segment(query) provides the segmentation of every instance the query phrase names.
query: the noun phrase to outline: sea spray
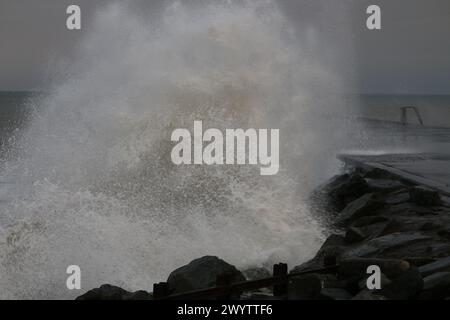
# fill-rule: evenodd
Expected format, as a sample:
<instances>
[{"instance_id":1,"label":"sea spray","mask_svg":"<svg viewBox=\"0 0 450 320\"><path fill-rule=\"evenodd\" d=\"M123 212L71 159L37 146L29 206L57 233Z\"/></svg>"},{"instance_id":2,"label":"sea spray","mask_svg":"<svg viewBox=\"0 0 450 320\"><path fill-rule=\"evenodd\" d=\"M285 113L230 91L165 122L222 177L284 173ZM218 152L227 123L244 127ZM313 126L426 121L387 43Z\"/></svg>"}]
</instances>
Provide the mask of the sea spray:
<instances>
[{"instance_id":1,"label":"sea spray","mask_svg":"<svg viewBox=\"0 0 450 320\"><path fill-rule=\"evenodd\" d=\"M71 298L80 294L66 289L66 268L70 265L80 265L83 291L107 282L133 290L142 289L151 290L153 282L164 280L172 269L203 255L217 255L240 268L286 261L292 266L309 258L321 243L321 229L302 200L320 176L333 171L330 159L341 145L342 136L336 128L342 128L338 100L331 101L322 97L328 88L336 88L335 76L322 68L319 53L313 57L305 55L302 46L308 46L308 39L299 39L275 4L270 1L216 1L198 6L177 1L166 6L156 24L128 10L126 3L109 5L101 9L80 48L76 61L64 81L53 86L49 95L39 106L15 145L16 158L5 165L1 176L10 181L8 200L2 204L0 256L0 298ZM280 128L283 134L280 144L281 171L276 175L262 178L256 168L245 166L205 166L177 167L170 160L171 145L170 135L174 128L186 127L195 120L202 120L205 126L217 128ZM309 79L314 79L315 91L308 85Z\"/></svg>"}]
</instances>

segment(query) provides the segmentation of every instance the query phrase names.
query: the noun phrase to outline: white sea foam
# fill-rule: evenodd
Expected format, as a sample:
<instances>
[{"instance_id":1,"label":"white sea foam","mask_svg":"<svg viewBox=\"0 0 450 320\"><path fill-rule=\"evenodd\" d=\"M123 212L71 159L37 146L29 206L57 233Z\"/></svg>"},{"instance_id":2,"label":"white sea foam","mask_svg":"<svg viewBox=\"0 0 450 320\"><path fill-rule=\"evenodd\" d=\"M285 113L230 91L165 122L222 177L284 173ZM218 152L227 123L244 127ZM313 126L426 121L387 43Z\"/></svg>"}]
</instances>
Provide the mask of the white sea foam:
<instances>
[{"instance_id":1,"label":"white sea foam","mask_svg":"<svg viewBox=\"0 0 450 320\"><path fill-rule=\"evenodd\" d=\"M10 181L8 201L2 204L2 230L0 234L0 298L72 298L81 292L70 292L65 288L66 266L74 264L81 266L83 291L104 283L120 285L132 290L142 289L151 290L152 282L163 281L171 270L204 254L216 255L240 267L286 261L292 266L310 257L320 244L323 233L303 202L311 187L334 171L333 157L342 144L344 133L339 100L324 98L324 92L333 91L339 86L339 77L322 67L319 51L314 55L301 49L316 39L292 31L289 23L273 2L255 0L191 5L175 2L164 9L158 22L149 21L127 9L127 4L113 4L101 9L65 80L53 87L50 96L42 102L15 146L16 159L6 162L1 176ZM280 171L276 176L262 177L255 168L244 166L174 166L170 159L172 128L189 126L195 120L201 120L210 128L280 128Z\"/></svg>"}]
</instances>

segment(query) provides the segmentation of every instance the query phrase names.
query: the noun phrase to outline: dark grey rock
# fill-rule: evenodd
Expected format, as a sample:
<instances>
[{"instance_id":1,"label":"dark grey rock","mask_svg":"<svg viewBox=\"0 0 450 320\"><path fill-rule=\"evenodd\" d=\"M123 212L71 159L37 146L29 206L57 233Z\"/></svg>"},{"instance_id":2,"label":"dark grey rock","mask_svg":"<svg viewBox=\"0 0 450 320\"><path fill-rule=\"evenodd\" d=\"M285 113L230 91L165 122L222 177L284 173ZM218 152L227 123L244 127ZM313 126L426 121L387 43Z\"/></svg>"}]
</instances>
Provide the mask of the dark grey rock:
<instances>
[{"instance_id":1,"label":"dark grey rock","mask_svg":"<svg viewBox=\"0 0 450 320\"><path fill-rule=\"evenodd\" d=\"M419 269L422 275L423 276L427 276L431 274L439 272L450 271L450 257L446 257L437 261L421 266Z\"/></svg>"},{"instance_id":2,"label":"dark grey rock","mask_svg":"<svg viewBox=\"0 0 450 320\"><path fill-rule=\"evenodd\" d=\"M418 186L411 188L409 191L410 201L419 205L424 206L438 206L442 204L442 202L440 196L438 192L432 189L422 186Z\"/></svg>"},{"instance_id":3,"label":"dark grey rock","mask_svg":"<svg viewBox=\"0 0 450 320\"><path fill-rule=\"evenodd\" d=\"M350 300L387 300L387 298L378 293L371 291L367 289L365 289L361 291Z\"/></svg>"},{"instance_id":4,"label":"dark grey rock","mask_svg":"<svg viewBox=\"0 0 450 320\"><path fill-rule=\"evenodd\" d=\"M410 268L410 264L406 261L398 259L388 259L366 258L349 258L340 261L339 269L338 274L340 278L345 278L357 276L363 278L367 278L367 268L372 265L376 265L380 267L382 273L389 277L393 277L397 276Z\"/></svg>"},{"instance_id":5,"label":"dark grey rock","mask_svg":"<svg viewBox=\"0 0 450 320\"><path fill-rule=\"evenodd\" d=\"M319 298L319 299L326 300L348 300L352 298L352 296L349 292L344 289L338 288L324 288L320 291Z\"/></svg>"},{"instance_id":6,"label":"dark grey rock","mask_svg":"<svg viewBox=\"0 0 450 320\"><path fill-rule=\"evenodd\" d=\"M371 192L384 192L386 193L401 189L405 186L402 183L397 180L379 179L375 179L365 178L366 182Z\"/></svg>"},{"instance_id":7,"label":"dark grey rock","mask_svg":"<svg viewBox=\"0 0 450 320\"><path fill-rule=\"evenodd\" d=\"M345 235L345 241L348 245L349 244L360 242L364 240L367 236L363 233L361 229L354 227L350 227L347 231Z\"/></svg>"},{"instance_id":8,"label":"dark grey rock","mask_svg":"<svg viewBox=\"0 0 450 320\"><path fill-rule=\"evenodd\" d=\"M428 222L423 221L420 217L414 218L416 219L411 219L411 217L399 217L391 219L379 233L378 235L379 237L391 234L400 233L414 232L419 231L427 231L432 230L428 227L433 226Z\"/></svg>"},{"instance_id":9,"label":"dark grey rock","mask_svg":"<svg viewBox=\"0 0 450 320\"><path fill-rule=\"evenodd\" d=\"M339 215L336 224L339 225L346 225L351 223L357 219L365 216L376 215L377 209L381 208L383 204L379 201L375 199L374 193L370 193L365 195L349 203L343 210Z\"/></svg>"},{"instance_id":10,"label":"dark grey rock","mask_svg":"<svg viewBox=\"0 0 450 320\"><path fill-rule=\"evenodd\" d=\"M405 300L418 298L419 295L423 287L424 282L418 268L416 267L411 267L396 278L391 280L392 282L380 290L380 294L386 297L391 300Z\"/></svg>"},{"instance_id":11,"label":"dark grey rock","mask_svg":"<svg viewBox=\"0 0 450 320\"><path fill-rule=\"evenodd\" d=\"M397 204L404 203L410 200L410 196L408 190L398 190L396 191L391 193L387 195L384 199L384 203L388 205L393 205Z\"/></svg>"},{"instance_id":12,"label":"dark grey rock","mask_svg":"<svg viewBox=\"0 0 450 320\"><path fill-rule=\"evenodd\" d=\"M366 193L370 192L370 190L365 179L358 174L354 173L352 174L346 174L342 176L336 178L329 184L328 188L330 197L334 200L339 209L341 209L350 202L360 197Z\"/></svg>"},{"instance_id":13,"label":"dark grey rock","mask_svg":"<svg viewBox=\"0 0 450 320\"><path fill-rule=\"evenodd\" d=\"M446 243L438 242L437 243L433 243L427 246L427 251L430 256L430 257L439 258L446 257L450 255L450 243Z\"/></svg>"},{"instance_id":14,"label":"dark grey rock","mask_svg":"<svg viewBox=\"0 0 450 320\"><path fill-rule=\"evenodd\" d=\"M356 246L346 251L342 254L342 258L363 257L373 257L378 256L395 257L421 255L419 254L425 255L425 251L427 250L427 246L432 240L432 238L417 232L418 233L396 233L387 235L373 239ZM418 243L420 246L418 250L414 245Z\"/></svg>"},{"instance_id":15,"label":"dark grey rock","mask_svg":"<svg viewBox=\"0 0 450 320\"><path fill-rule=\"evenodd\" d=\"M97 288L93 289L80 296L75 299L78 300L151 300L153 295L143 290L132 293L125 290L119 287L110 285L109 284L105 284Z\"/></svg>"},{"instance_id":16,"label":"dark grey rock","mask_svg":"<svg viewBox=\"0 0 450 320\"><path fill-rule=\"evenodd\" d=\"M295 273L313 270L319 269L327 266L335 264L339 258L341 254L345 249L345 244L344 237L340 235L336 234L331 234L326 240L314 258L298 266L294 267L291 271L291 273Z\"/></svg>"},{"instance_id":17,"label":"dark grey rock","mask_svg":"<svg viewBox=\"0 0 450 320\"><path fill-rule=\"evenodd\" d=\"M424 283L423 290L420 297L422 299L430 300L443 299L450 295L450 272L439 272L424 278Z\"/></svg>"},{"instance_id":18,"label":"dark grey rock","mask_svg":"<svg viewBox=\"0 0 450 320\"><path fill-rule=\"evenodd\" d=\"M404 260L407 261L412 265L419 267L436 261L436 259L431 257L419 257L415 256L417 257L404 257Z\"/></svg>"},{"instance_id":19,"label":"dark grey rock","mask_svg":"<svg viewBox=\"0 0 450 320\"><path fill-rule=\"evenodd\" d=\"M370 225L389 221L389 219L385 217L381 216L363 216L363 217L356 219L351 225L355 227L362 227Z\"/></svg>"},{"instance_id":20,"label":"dark grey rock","mask_svg":"<svg viewBox=\"0 0 450 320\"><path fill-rule=\"evenodd\" d=\"M214 256L206 256L195 260L184 266L177 269L170 274L167 281L171 293L178 293L190 291L198 289L213 287L216 285L216 280L217 276L225 274L229 275L232 283L244 281L246 280L243 274L233 266Z\"/></svg>"}]
</instances>

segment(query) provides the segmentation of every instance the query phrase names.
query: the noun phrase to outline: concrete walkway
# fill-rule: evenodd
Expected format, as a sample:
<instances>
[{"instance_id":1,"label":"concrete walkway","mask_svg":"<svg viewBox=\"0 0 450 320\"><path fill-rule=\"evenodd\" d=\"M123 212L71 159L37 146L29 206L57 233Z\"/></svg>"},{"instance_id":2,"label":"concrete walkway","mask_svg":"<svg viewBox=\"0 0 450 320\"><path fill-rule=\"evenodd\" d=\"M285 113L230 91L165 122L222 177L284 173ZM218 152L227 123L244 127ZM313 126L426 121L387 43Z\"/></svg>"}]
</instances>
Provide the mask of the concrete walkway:
<instances>
[{"instance_id":1,"label":"concrete walkway","mask_svg":"<svg viewBox=\"0 0 450 320\"><path fill-rule=\"evenodd\" d=\"M337 157L348 165L369 169L378 168L386 171L400 178L411 182L417 184L425 185L440 192L450 198L450 155L444 154L424 153L422 154L394 154L374 155L342 154Z\"/></svg>"}]
</instances>

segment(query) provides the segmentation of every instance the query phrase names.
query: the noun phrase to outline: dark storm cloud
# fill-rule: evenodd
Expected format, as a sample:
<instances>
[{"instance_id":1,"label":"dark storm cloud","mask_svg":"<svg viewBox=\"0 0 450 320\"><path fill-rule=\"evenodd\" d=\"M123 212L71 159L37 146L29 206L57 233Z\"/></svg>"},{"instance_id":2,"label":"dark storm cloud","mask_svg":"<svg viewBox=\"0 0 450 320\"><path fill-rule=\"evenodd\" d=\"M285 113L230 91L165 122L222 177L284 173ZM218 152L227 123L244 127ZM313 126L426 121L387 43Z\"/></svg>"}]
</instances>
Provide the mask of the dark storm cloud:
<instances>
[{"instance_id":1,"label":"dark storm cloud","mask_svg":"<svg viewBox=\"0 0 450 320\"><path fill-rule=\"evenodd\" d=\"M300 32L307 30L310 25L314 28L324 64L334 68L346 78L356 80L357 86L356 91L381 93L385 92L402 93L450 93L450 1L442 0L277 0L281 8ZM85 33L89 31L89 27L96 9L111 1L106 0L0 0L0 90L44 88L50 76L51 64L63 62L69 65L73 58L74 50ZM65 10L69 4L81 5L83 17L83 30L71 32L65 29ZM368 31L365 26L365 10L369 4L379 4L382 9L382 31ZM130 2L137 13L147 15L157 12L164 0L135 0Z\"/></svg>"}]
</instances>

